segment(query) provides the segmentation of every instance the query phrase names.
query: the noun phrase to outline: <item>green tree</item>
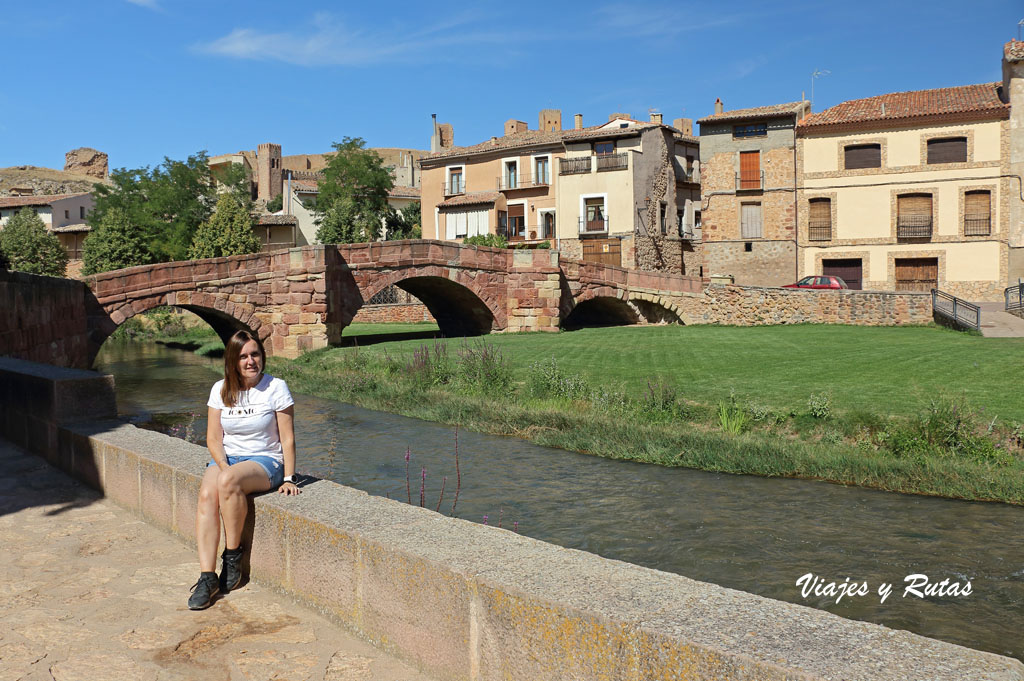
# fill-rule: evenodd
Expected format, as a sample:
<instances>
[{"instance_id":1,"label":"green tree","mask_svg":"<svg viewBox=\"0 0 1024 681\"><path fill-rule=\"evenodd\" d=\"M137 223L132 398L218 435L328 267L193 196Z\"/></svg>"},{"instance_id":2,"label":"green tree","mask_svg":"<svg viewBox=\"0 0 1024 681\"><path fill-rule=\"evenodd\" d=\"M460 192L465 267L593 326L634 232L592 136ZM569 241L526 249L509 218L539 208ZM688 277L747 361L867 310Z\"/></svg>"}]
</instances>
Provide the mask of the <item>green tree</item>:
<instances>
[{"instance_id":1,"label":"green tree","mask_svg":"<svg viewBox=\"0 0 1024 681\"><path fill-rule=\"evenodd\" d=\"M386 221L386 240L418 239L422 237L420 202L414 202L400 210L391 210Z\"/></svg>"},{"instance_id":2,"label":"green tree","mask_svg":"<svg viewBox=\"0 0 1024 681\"><path fill-rule=\"evenodd\" d=\"M181 162L165 157L163 164L155 168L117 169L110 174L111 186L98 185L94 193L95 205L88 222L93 228L97 228L107 212L115 208L122 210L128 217L129 223L142 232L150 262L185 259L196 230L210 215L216 200L216 192L206 153L202 151Z\"/></svg>"},{"instance_id":3,"label":"green tree","mask_svg":"<svg viewBox=\"0 0 1024 681\"><path fill-rule=\"evenodd\" d=\"M271 213L275 213L283 209L283 202L284 196L281 194L267 201L266 206L266 210Z\"/></svg>"},{"instance_id":4,"label":"green tree","mask_svg":"<svg viewBox=\"0 0 1024 681\"><path fill-rule=\"evenodd\" d=\"M46 230L45 223L31 208L25 207L8 221L0 234L0 250L7 262L9 269L28 273L58 277L64 277L68 259L66 253L57 236Z\"/></svg>"},{"instance_id":5,"label":"green tree","mask_svg":"<svg viewBox=\"0 0 1024 681\"><path fill-rule=\"evenodd\" d=\"M106 211L99 223L86 238L83 247L83 266L82 273L86 275L150 263L152 258L141 230L132 224L128 214L121 208L115 207Z\"/></svg>"},{"instance_id":6,"label":"green tree","mask_svg":"<svg viewBox=\"0 0 1024 681\"><path fill-rule=\"evenodd\" d=\"M218 200L216 210L210 219L200 225L188 254L191 259L219 257L259 252L262 246L261 242L254 232L252 216L240 202L230 193L224 193Z\"/></svg>"},{"instance_id":7,"label":"green tree","mask_svg":"<svg viewBox=\"0 0 1024 681\"><path fill-rule=\"evenodd\" d=\"M382 225L389 215L388 194L393 185L392 176L377 153L366 148L364 139L344 137L342 142L333 144L335 151L330 157L324 171L325 179L320 181L316 207L318 230L315 238L321 243L351 243L375 240L378 236Z\"/></svg>"}]
</instances>

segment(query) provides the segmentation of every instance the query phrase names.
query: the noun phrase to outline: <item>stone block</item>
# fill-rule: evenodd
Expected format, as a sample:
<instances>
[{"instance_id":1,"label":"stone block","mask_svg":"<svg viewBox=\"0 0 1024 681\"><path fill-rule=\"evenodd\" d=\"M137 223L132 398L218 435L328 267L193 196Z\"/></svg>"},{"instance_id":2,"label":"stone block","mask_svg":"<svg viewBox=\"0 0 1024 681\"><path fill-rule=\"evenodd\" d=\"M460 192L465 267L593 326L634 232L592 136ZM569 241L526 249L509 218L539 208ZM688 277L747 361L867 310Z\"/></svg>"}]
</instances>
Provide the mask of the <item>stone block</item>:
<instances>
[{"instance_id":1,"label":"stone block","mask_svg":"<svg viewBox=\"0 0 1024 681\"><path fill-rule=\"evenodd\" d=\"M59 439L67 438L67 443L71 452L71 475L96 490L103 490L104 450L104 445L101 441L82 433L74 432L61 428L58 435Z\"/></svg>"},{"instance_id":2,"label":"stone block","mask_svg":"<svg viewBox=\"0 0 1024 681\"><path fill-rule=\"evenodd\" d=\"M141 512L144 518L151 523L168 531L172 530L175 523L174 510L174 469L166 464L160 463L144 458L139 459L139 481Z\"/></svg>"},{"instance_id":3,"label":"stone block","mask_svg":"<svg viewBox=\"0 0 1024 681\"><path fill-rule=\"evenodd\" d=\"M139 481L139 458L137 454L108 443L104 445L103 456L104 460L103 489L104 495L111 499L117 504L135 511L139 511L140 502Z\"/></svg>"},{"instance_id":4,"label":"stone block","mask_svg":"<svg viewBox=\"0 0 1024 681\"><path fill-rule=\"evenodd\" d=\"M174 493L173 509L174 508L172 531L186 540L195 542L195 523L202 475L180 469L174 469L173 487Z\"/></svg>"},{"instance_id":5,"label":"stone block","mask_svg":"<svg viewBox=\"0 0 1024 681\"><path fill-rule=\"evenodd\" d=\"M248 542L252 549L249 560L251 577L260 582L277 584L285 588L291 588L291 581L289 573L289 529L292 521L289 515L273 505L253 503L250 509L252 516L252 541ZM306 565L299 569L308 569Z\"/></svg>"}]
</instances>

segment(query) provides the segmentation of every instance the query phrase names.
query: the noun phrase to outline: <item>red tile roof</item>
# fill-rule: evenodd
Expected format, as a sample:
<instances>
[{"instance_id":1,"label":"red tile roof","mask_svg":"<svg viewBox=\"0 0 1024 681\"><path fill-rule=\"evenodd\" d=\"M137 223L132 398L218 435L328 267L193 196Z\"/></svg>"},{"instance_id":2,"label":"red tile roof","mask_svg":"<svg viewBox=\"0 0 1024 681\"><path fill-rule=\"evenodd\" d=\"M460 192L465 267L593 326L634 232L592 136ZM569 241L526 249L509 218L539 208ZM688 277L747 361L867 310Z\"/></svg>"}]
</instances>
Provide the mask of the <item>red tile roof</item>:
<instances>
[{"instance_id":1,"label":"red tile roof","mask_svg":"<svg viewBox=\"0 0 1024 681\"><path fill-rule=\"evenodd\" d=\"M318 192L318 181L314 180L305 180L293 179L291 182L292 186L295 191L306 192Z\"/></svg>"},{"instance_id":2,"label":"red tile roof","mask_svg":"<svg viewBox=\"0 0 1024 681\"><path fill-rule=\"evenodd\" d=\"M396 185L389 192L389 197L400 198L420 198L421 194L421 190L419 188Z\"/></svg>"},{"instance_id":3,"label":"red tile roof","mask_svg":"<svg viewBox=\"0 0 1024 681\"><path fill-rule=\"evenodd\" d=\"M809 103L805 101L793 102L757 107L727 111L710 115L698 120L697 124L714 123L729 121L773 118L786 115L800 115L805 108L809 108Z\"/></svg>"},{"instance_id":4,"label":"red tile roof","mask_svg":"<svg viewBox=\"0 0 1024 681\"><path fill-rule=\"evenodd\" d=\"M492 204L501 196L499 192L475 192L452 197L438 204L439 207L446 207L472 205L487 204Z\"/></svg>"},{"instance_id":5,"label":"red tile roof","mask_svg":"<svg viewBox=\"0 0 1024 681\"><path fill-rule=\"evenodd\" d=\"M58 233L90 232L91 228L88 224L82 223L73 223L55 227L51 227L50 231Z\"/></svg>"},{"instance_id":6,"label":"red tile roof","mask_svg":"<svg viewBox=\"0 0 1024 681\"><path fill-rule=\"evenodd\" d=\"M885 94L872 97L844 102L818 113L809 115L799 122L798 131L808 132L826 129L859 129L880 127L886 123L930 122L969 120L1003 119L1009 116L1009 105L1002 102L999 96L1000 83L984 83L973 85Z\"/></svg>"},{"instance_id":7,"label":"red tile roof","mask_svg":"<svg viewBox=\"0 0 1024 681\"><path fill-rule=\"evenodd\" d=\"M1012 40L1004 45L1004 58L1009 62L1024 61L1024 41L1016 40Z\"/></svg>"},{"instance_id":8,"label":"red tile roof","mask_svg":"<svg viewBox=\"0 0 1024 681\"><path fill-rule=\"evenodd\" d=\"M0 208L22 207L26 206L30 207L50 205L59 200L88 195L89 192L55 195L20 196L4 197L0 197Z\"/></svg>"},{"instance_id":9,"label":"red tile roof","mask_svg":"<svg viewBox=\"0 0 1024 681\"><path fill-rule=\"evenodd\" d=\"M291 225L299 223L297 217L293 215L279 214L263 214L259 216L258 223L260 225Z\"/></svg>"}]
</instances>

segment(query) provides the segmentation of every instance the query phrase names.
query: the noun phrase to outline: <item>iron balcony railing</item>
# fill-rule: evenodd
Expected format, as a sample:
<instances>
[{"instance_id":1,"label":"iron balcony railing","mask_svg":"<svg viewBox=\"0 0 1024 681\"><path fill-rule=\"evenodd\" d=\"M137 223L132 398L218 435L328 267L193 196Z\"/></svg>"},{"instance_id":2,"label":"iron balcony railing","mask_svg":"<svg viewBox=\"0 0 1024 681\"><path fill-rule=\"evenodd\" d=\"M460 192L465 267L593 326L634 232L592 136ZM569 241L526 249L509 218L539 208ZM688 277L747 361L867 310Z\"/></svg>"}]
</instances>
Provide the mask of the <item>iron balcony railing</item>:
<instances>
[{"instance_id":1,"label":"iron balcony railing","mask_svg":"<svg viewBox=\"0 0 1024 681\"><path fill-rule=\"evenodd\" d=\"M901 215L897 217L897 239L930 239L932 235L932 219L931 215Z\"/></svg>"},{"instance_id":2,"label":"iron balcony railing","mask_svg":"<svg viewBox=\"0 0 1024 681\"><path fill-rule=\"evenodd\" d=\"M832 227L831 220L810 220L808 227L808 237L810 241L828 241L832 239Z\"/></svg>"},{"instance_id":3,"label":"iron balcony railing","mask_svg":"<svg viewBox=\"0 0 1024 681\"><path fill-rule=\"evenodd\" d=\"M763 190L764 186L764 170L755 175L748 173L747 174L739 173L735 174L736 186L736 190L740 191Z\"/></svg>"},{"instance_id":4,"label":"iron balcony railing","mask_svg":"<svg viewBox=\"0 0 1024 681\"><path fill-rule=\"evenodd\" d=\"M1021 303L1024 301L1024 282L1020 284L1008 287L1004 290L1005 306L1005 310L1017 310L1024 309L1024 304Z\"/></svg>"},{"instance_id":5,"label":"iron balcony railing","mask_svg":"<svg viewBox=\"0 0 1024 681\"><path fill-rule=\"evenodd\" d=\"M617 154L605 154L596 156L597 164L597 171L602 171L626 169L628 166L628 153L619 153Z\"/></svg>"},{"instance_id":6,"label":"iron balcony railing","mask_svg":"<svg viewBox=\"0 0 1024 681\"><path fill-rule=\"evenodd\" d=\"M465 193L465 183L461 181L450 181L443 184L443 191L445 196L451 196L460 195Z\"/></svg>"},{"instance_id":7,"label":"iron balcony railing","mask_svg":"<svg viewBox=\"0 0 1024 681\"><path fill-rule=\"evenodd\" d=\"M561 158L559 164L559 175L582 174L591 173L591 156L582 156L584 157L565 158Z\"/></svg>"},{"instance_id":8,"label":"iron balcony railing","mask_svg":"<svg viewBox=\"0 0 1024 681\"><path fill-rule=\"evenodd\" d=\"M502 191L545 186L550 185L550 177L547 175L534 176L524 175L506 175L496 178L496 182L498 189Z\"/></svg>"},{"instance_id":9,"label":"iron balcony railing","mask_svg":"<svg viewBox=\"0 0 1024 681\"><path fill-rule=\"evenodd\" d=\"M965 214L964 219L964 232L965 236L988 236L991 232L991 218L989 214L985 213L979 214Z\"/></svg>"},{"instance_id":10,"label":"iron balcony railing","mask_svg":"<svg viewBox=\"0 0 1024 681\"><path fill-rule=\"evenodd\" d=\"M959 325L980 331L980 307L934 288L931 291L933 310L933 314L943 317Z\"/></svg>"},{"instance_id":11,"label":"iron balcony railing","mask_svg":"<svg viewBox=\"0 0 1024 681\"><path fill-rule=\"evenodd\" d=\"M598 219L592 220L584 218L581 218L579 222L579 230L580 234L587 234L608 233L608 219Z\"/></svg>"}]
</instances>

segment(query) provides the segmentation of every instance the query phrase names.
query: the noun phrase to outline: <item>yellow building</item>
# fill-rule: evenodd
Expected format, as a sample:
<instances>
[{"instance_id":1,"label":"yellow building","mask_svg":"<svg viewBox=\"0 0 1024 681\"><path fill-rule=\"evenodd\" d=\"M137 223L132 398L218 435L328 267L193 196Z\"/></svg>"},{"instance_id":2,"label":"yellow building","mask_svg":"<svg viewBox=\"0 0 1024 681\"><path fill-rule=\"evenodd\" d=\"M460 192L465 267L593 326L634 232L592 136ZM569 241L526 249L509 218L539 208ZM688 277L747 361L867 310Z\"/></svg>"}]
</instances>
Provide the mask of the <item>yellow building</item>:
<instances>
[{"instance_id":1,"label":"yellow building","mask_svg":"<svg viewBox=\"0 0 1024 681\"><path fill-rule=\"evenodd\" d=\"M1010 107L1001 82L938 89L896 93L849 101L802 119L797 125L799 193L798 198L798 275L833 274L845 278L852 288L927 291L934 287L969 300L1000 300L1008 278L1009 199L1016 192L1006 171Z\"/></svg>"}]
</instances>

